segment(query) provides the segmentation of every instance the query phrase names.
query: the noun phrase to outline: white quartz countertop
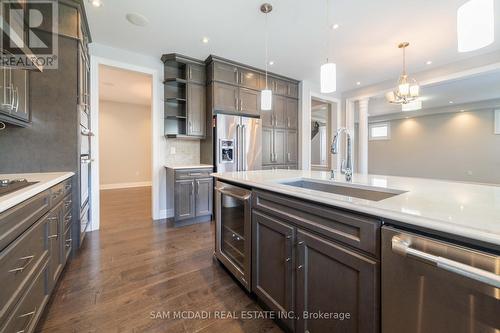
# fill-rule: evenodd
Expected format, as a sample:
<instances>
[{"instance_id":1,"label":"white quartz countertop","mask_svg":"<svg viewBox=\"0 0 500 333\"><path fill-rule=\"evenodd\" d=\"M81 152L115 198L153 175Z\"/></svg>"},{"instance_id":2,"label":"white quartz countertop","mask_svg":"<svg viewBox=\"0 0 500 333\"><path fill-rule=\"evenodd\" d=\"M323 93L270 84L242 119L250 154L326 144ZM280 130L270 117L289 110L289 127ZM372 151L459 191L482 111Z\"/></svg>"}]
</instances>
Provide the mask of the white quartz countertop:
<instances>
[{"instance_id":1,"label":"white quartz countertop","mask_svg":"<svg viewBox=\"0 0 500 333\"><path fill-rule=\"evenodd\" d=\"M0 213L1 213L14 206L32 197L57 184L69 178L75 174L72 172L58 172L54 173L37 173L15 174L0 174L0 179L11 179L9 180L24 178L31 182L37 182L37 183L15 191L6 195L0 196Z\"/></svg>"},{"instance_id":2,"label":"white quartz countertop","mask_svg":"<svg viewBox=\"0 0 500 333\"><path fill-rule=\"evenodd\" d=\"M352 182L346 183L344 175L338 174L334 180L330 180L330 172L295 170L268 170L257 171L214 173L213 176L219 179L279 193L295 197L352 210L396 221L400 223L459 236L495 245L496 249L500 244L500 186L475 184L458 182L417 178L354 174ZM309 179L320 182L335 183L357 187L371 187L375 190L388 191L404 191L404 193L379 201L373 201L324 192L281 184L282 182Z\"/></svg>"},{"instance_id":3,"label":"white quartz countertop","mask_svg":"<svg viewBox=\"0 0 500 333\"><path fill-rule=\"evenodd\" d=\"M176 170L187 169L192 169L209 168L213 168L213 165L203 164L168 164L164 167Z\"/></svg>"}]
</instances>

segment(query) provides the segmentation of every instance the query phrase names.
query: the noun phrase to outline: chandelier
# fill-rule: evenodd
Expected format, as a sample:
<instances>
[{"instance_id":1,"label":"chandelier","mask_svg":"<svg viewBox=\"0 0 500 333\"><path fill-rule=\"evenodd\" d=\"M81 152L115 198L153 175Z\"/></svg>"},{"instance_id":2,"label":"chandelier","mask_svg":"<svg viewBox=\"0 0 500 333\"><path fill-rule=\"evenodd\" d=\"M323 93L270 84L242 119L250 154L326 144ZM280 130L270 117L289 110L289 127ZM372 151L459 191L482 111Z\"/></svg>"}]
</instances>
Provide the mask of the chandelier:
<instances>
[{"instance_id":1,"label":"chandelier","mask_svg":"<svg viewBox=\"0 0 500 333\"><path fill-rule=\"evenodd\" d=\"M404 105L416 100L419 96L420 90L418 83L415 79L409 77L406 71L405 49L409 46L409 42L402 42L397 47L403 50L403 71L399 79L397 87L392 91L391 91L386 94L386 98L389 103L396 104Z\"/></svg>"}]
</instances>

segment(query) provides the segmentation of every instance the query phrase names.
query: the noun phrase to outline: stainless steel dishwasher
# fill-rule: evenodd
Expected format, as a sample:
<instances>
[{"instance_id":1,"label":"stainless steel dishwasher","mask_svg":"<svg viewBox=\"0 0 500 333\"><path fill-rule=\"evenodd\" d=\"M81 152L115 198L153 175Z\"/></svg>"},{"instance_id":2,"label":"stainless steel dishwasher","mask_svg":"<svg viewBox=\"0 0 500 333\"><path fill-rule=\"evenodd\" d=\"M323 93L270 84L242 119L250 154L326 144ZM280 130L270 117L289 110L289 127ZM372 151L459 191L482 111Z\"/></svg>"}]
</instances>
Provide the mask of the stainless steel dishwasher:
<instances>
[{"instance_id":1,"label":"stainless steel dishwasher","mask_svg":"<svg viewBox=\"0 0 500 333\"><path fill-rule=\"evenodd\" d=\"M463 332L500 333L500 255L483 252L400 230L385 225L382 230L382 333L418 333L423 332L458 333Z\"/></svg>"}]
</instances>

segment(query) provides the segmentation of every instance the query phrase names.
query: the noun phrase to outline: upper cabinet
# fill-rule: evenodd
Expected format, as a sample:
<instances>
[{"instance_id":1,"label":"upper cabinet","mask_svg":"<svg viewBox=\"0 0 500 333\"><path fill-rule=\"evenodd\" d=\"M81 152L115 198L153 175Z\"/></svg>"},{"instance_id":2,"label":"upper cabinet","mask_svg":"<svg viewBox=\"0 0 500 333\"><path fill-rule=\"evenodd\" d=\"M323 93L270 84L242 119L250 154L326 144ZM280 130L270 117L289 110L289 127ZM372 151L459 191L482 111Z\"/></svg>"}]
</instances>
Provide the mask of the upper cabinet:
<instances>
[{"instance_id":1,"label":"upper cabinet","mask_svg":"<svg viewBox=\"0 0 500 333\"><path fill-rule=\"evenodd\" d=\"M164 54L161 59L164 64L164 135L171 138L200 139L205 138L206 132L206 74L204 62L195 59L177 54Z\"/></svg>"}]
</instances>

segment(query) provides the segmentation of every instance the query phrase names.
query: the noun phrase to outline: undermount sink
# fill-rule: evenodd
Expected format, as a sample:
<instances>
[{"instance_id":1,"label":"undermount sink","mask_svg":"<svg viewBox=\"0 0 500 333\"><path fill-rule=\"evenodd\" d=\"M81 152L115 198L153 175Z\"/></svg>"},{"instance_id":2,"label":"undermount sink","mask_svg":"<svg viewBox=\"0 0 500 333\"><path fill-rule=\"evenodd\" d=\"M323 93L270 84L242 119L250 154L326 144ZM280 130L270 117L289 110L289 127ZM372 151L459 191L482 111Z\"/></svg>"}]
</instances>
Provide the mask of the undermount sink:
<instances>
[{"instance_id":1,"label":"undermount sink","mask_svg":"<svg viewBox=\"0 0 500 333\"><path fill-rule=\"evenodd\" d=\"M290 186L307 189L330 193L374 201L380 201L406 192L404 191L389 189L373 189L367 186L357 185L350 185L335 183L326 183L308 180L296 180L292 181L280 182L280 184Z\"/></svg>"}]
</instances>

